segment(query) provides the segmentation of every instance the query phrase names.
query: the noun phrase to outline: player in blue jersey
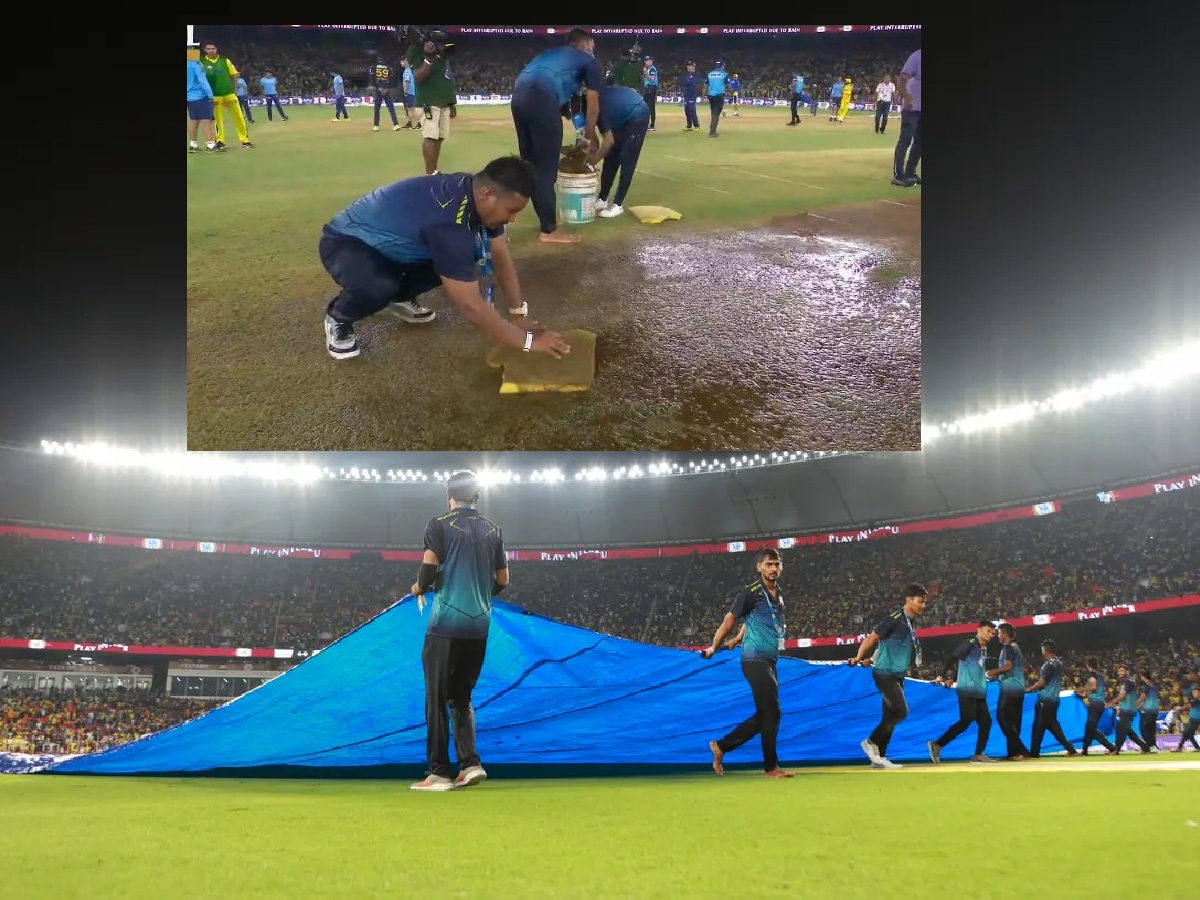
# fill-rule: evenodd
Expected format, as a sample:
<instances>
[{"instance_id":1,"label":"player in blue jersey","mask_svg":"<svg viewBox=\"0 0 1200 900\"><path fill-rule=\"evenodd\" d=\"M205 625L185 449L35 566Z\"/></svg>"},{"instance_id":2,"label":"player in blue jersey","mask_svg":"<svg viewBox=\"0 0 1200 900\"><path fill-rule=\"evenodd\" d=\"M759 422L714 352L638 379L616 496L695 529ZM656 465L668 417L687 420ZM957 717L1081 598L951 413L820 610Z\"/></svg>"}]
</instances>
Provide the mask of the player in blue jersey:
<instances>
[{"instance_id":1,"label":"player in blue jersey","mask_svg":"<svg viewBox=\"0 0 1200 900\"><path fill-rule=\"evenodd\" d=\"M600 101L598 129L603 135L600 146L588 159L594 164L602 159L603 165L596 207L601 217L612 218L622 214L624 201L630 187L651 118L651 112L644 99L635 89L616 86L604 86L599 93ZM615 182L617 186L616 194L611 194Z\"/></svg>"},{"instance_id":2,"label":"player in blue jersey","mask_svg":"<svg viewBox=\"0 0 1200 900\"><path fill-rule=\"evenodd\" d=\"M975 752L970 758L971 763L995 762L984 752L991 727L992 718L986 702L986 664L987 646L995 636L997 626L989 621L979 621L975 637L959 645L943 667L943 676L937 679L938 683L954 687L957 693L960 717L939 738L927 744L931 760L936 764L940 762L941 750L973 724L977 725ZM944 677L956 668L957 672L951 680Z\"/></svg>"},{"instance_id":3,"label":"player in blue jersey","mask_svg":"<svg viewBox=\"0 0 1200 900\"><path fill-rule=\"evenodd\" d=\"M530 164L513 156L495 159L474 176L463 173L410 178L379 188L338 213L325 227L318 247L322 263L341 291L326 307L325 330L327 352L339 361L360 355L353 324L385 309L406 322L422 324L434 321L435 313L417 302L417 298L440 284L464 319L494 343L559 357L571 351L560 335L530 322L504 229L528 203L536 177ZM507 303L512 320L506 320L481 298L479 278L489 248L496 279Z\"/></svg>"},{"instance_id":4,"label":"player in blue jersey","mask_svg":"<svg viewBox=\"0 0 1200 900\"><path fill-rule=\"evenodd\" d=\"M887 749L895 727L907 717L908 708L903 689L905 678L913 664L921 665L920 642L916 635L915 618L924 612L927 601L927 590L919 584L909 584L904 591L904 605L898 609L889 610L862 643L855 656L848 662L851 666L866 665L873 654L873 680L883 699L883 712L880 724L860 745L874 768L893 769L902 767L886 758Z\"/></svg>"},{"instance_id":5,"label":"player in blue jersey","mask_svg":"<svg viewBox=\"0 0 1200 900\"><path fill-rule=\"evenodd\" d=\"M273 119L272 108L278 109L281 120L287 121L288 117L280 104L277 79L269 69L260 80L260 85L266 105L266 110L269 122Z\"/></svg>"},{"instance_id":6,"label":"player in blue jersey","mask_svg":"<svg viewBox=\"0 0 1200 900\"><path fill-rule=\"evenodd\" d=\"M1093 741L1104 747L1109 755L1115 755L1119 750L1100 730L1098 726L1106 707L1106 682L1096 658L1090 658L1085 662L1088 668L1087 679L1084 688L1075 691L1087 707L1087 717L1085 722L1082 755L1089 755L1089 750Z\"/></svg>"},{"instance_id":7,"label":"player in blue jersey","mask_svg":"<svg viewBox=\"0 0 1200 900\"><path fill-rule=\"evenodd\" d=\"M1119 665L1118 670L1118 693L1108 705L1115 711L1117 719L1117 727L1115 745L1119 753L1123 748L1126 740L1130 740L1144 753L1150 753L1150 746L1144 741L1134 728L1139 703L1138 687L1132 672L1127 665Z\"/></svg>"},{"instance_id":8,"label":"player in blue jersey","mask_svg":"<svg viewBox=\"0 0 1200 900\"><path fill-rule=\"evenodd\" d=\"M1137 707L1140 715L1139 730L1141 736L1151 752L1157 752L1157 719L1160 707L1160 691L1151 671L1145 670L1140 673L1140 683L1138 687L1138 696Z\"/></svg>"},{"instance_id":9,"label":"player in blue jersey","mask_svg":"<svg viewBox=\"0 0 1200 900\"><path fill-rule=\"evenodd\" d=\"M596 130L602 74L594 55L594 42L588 30L574 27L568 35L567 44L543 52L533 59L517 77L510 105L521 157L537 169L537 182L531 202L539 220L540 231L539 240L548 243L578 243L582 238L558 229L555 193L559 160L563 139L563 112L575 95L585 88L586 119L583 129L593 151L600 143Z\"/></svg>"},{"instance_id":10,"label":"player in blue jersey","mask_svg":"<svg viewBox=\"0 0 1200 900\"><path fill-rule=\"evenodd\" d=\"M427 776L411 788L420 791L444 791L478 784L487 778L478 753L472 694L485 658L493 598L504 591L510 579L501 528L477 511L481 484L473 471L459 471L447 481L448 513L431 520L425 529L423 561L411 590L423 615L427 596L434 594L422 655L426 692ZM459 773L454 777L449 758L451 721Z\"/></svg>"},{"instance_id":11,"label":"player in blue jersey","mask_svg":"<svg viewBox=\"0 0 1200 900\"><path fill-rule=\"evenodd\" d=\"M989 680L998 679L1000 688L996 716L996 721L1005 737L1007 746L1005 758L1011 760L1026 759L1030 754L1020 738L1023 715L1024 696L1026 684L1023 653L1015 640L1015 628L1009 623L1000 623L998 630L1001 649L997 667L987 671L986 676Z\"/></svg>"},{"instance_id":12,"label":"player in blue jersey","mask_svg":"<svg viewBox=\"0 0 1200 900\"><path fill-rule=\"evenodd\" d=\"M189 44L187 48L187 98L189 146L188 153L196 153L201 151L197 140L200 129L204 130L207 152L219 152L225 148L218 146L215 137L213 91L202 66L199 62L200 51L197 44Z\"/></svg>"},{"instance_id":13,"label":"player in blue jersey","mask_svg":"<svg viewBox=\"0 0 1200 900\"><path fill-rule=\"evenodd\" d=\"M402 75L403 104L405 109L406 119L404 129L420 130L422 126L420 114L416 107L416 83L413 68L407 57L403 57L401 61Z\"/></svg>"},{"instance_id":14,"label":"player in blue jersey","mask_svg":"<svg viewBox=\"0 0 1200 900\"><path fill-rule=\"evenodd\" d=\"M1077 750L1067 739L1057 719L1063 676L1063 661L1057 656L1055 643L1048 639L1042 642L1040 647L1043 659L1038 678L1034 683L1025 688L1025 693L1037 693L1037 698L1031 738L1030 755L1034 758L1039 758L1044 735L1048 731L1071 756L1077 755Z\"/></svg>"},{"instance_id":15,"label":"player in blue jersey","mask_svg":"<svg viewBox=\"0 0 1200 900\"><path fill-rule=\"evenodd\" d=\"M336 122L344 118L348 120L349 116L346 104L345 83L343 77L337 73L332 73L332 87L335 106L335 113L333 121Z\"/></svg>"},{"instance_id":16,"label":"player in blue jersey","mask_svg":"<svg viewBox=\"0 0 1200 900\"><path fill-rule=\"evenodd\" d=\"M696 72L696 62L689 60L686 65L686 71L680 82L682 100L685 116L686 126L684 130L690 132L699 131L700 125L696 107L700 86L700 79Z\"/></svg>"},{"instance_id":17,"label":"player in blue jersey","mask_svg":"<svg viewBox=\"0 0 1200 900\"><path fill-rule=\"evenodd\" d=\"M803 74L795 73L792 80L790 106L791 119L787 124L790 126L798 126L801 122L799 111L800 106L804 104L806 100L805 93L805 80Z\"/></svg>"},{"instance_id":18,"label":"player in blue jersey","mask_svg":"<svg viewBox=\"0 0 1200 900\"><path fill-rule=\"evenodd\" d=\"M649 131L654 131L656 123L656 102L660 84L658 71L652 56L645 56L643 63L643 99L649 111Z\"/></svg>"},{"instance_id":19,"label":"player in blue jersey","mask_svg":"<svg viewBox=\"0 0 1200 900\"><path fill-rule=\"evenodd\" d=\"M705 92L710 106L710 118L709 137L718 137L718 126L723 110L728 82L728 75L722 62L717 60L713 69L707 74L704 85Z\"/></svg>"},{"instance_id":20,"label":"player in blue jersey","mask_svg":"<svg viewBox=\"0 0 1200 900\"><path fill-rule=\"evenodd\" d=\"M732 109L732 113L733 117L739 117L741 113L737 110L740 104L740 78L737 73L733 73L730 77L728 83L729 99L729 103Z\"/></svg>"},{"instance_id":21,"label":"player in blue jersey","mask_svg":"<svg viewBox=\"0 0 1200 900\"><path fill-rule=\"evenodd\" d=\"M248 86L244 77L239 74L234 80L235 92L239 105L248 124L254 124L248 94Z\"/></svg>"},{"instance_id":22,"label":"player in blue jersey","mask_svg":"<svg viewBox=\"0 0 1200 900\"><path fill-rule=\"evenodd\" d=\"M1179 745L1171 752L1182 752L1185 744L1190 741L1196 750L1200 752L1200 744L1197 740L1197 732L1200 728L1200 685L1194 685L1191 690L1189 702L1176 708L1177 715L1183 716L1186 712L1187 718L1183 725Z\"/></svg>"},{"instance_id":23,"label":"player in blue jersey","mask_svg":"<svg viewBox=\"0 0 1200 900\"><path fill-rule=\"evenodd\" d=\"M729 611L718 628L711 646L701 653L708 660L722 647L732 649L740 644L743 648L741 667L754 699L755 713L719 740L709 742L713 768L717 775L724 775L723 757L757 736L761 739L765 776L769 778L791 778L794 774L778 767L777 739L781 716L777 669L777 661L785 639L783 596L777 586L783 563L775 549L764 549L758 554L757 569L762 578L738 592ZM739 620L742 624L737 635L730 640L729 635Z\"/></svg>"}]
</instances>

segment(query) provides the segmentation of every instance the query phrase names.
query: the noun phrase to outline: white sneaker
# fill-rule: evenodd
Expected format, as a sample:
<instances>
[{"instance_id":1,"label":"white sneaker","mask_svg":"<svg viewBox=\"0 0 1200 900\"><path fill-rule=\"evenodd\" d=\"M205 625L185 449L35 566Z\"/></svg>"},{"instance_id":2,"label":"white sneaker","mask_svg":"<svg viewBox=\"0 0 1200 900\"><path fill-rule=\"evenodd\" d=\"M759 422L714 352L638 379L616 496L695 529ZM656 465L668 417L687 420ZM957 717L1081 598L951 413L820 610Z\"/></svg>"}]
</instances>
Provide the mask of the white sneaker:
<instances>
[{"instance_id":1,"label":"white sneaker","mask_svg":"<svg viewBox=\"0 0 1200 900\"><path fill-rule=\"evenodd\" d=\"M380 131L380 126L376 125L375 127L374 125L372 131L376 132Z\"/></svg>"},{"instance_id":2,"label":"white sneaker","mask_svg":"<svg viewBox=\"0 0 1200 900\"><path fill-rule=\"evenodd\" d=\"M603 199L597 198L594 204L594 208L599 211L606 209L609 205L607 200Z\"/></svg>"},{"instance_id":3,"label":"white sneaker","mask_svg":"<svg viewBox=\"0 0 1200 900\"><path fill-rule=\"evenodd\" d=\"M337 322L327 314L324 323L327 350L331 357L339 360L357 357L360 353L360 348L352 325Z\"/></svg>"},{"instance_id":4,"label":"white sneaker","mask_svg":"<svg viewBox=\"0 0 1200 900\"><path fill-rule=\"evenodd\" d=\"M875 744L868 739L865 739L859 743L861 748L872 764L878 764L881 758L878 749Z\"/></svg>"},{"instance_id":5,"label":"white sneaker","mask_svg":"<svg viewBox=\"0 0 1200 900\"><path fill-rule=\"evenodd\" d=\"M614 204L612 205L606 205L605 208L599 211L599 216L606 218L613 218L619 216L623 213L623 207L619 205Z\"/></svg>"},{"instance_id":6,"label":"white sneaker","mask_svg":"<svg viewBox=\"0 0 1200 900\"><path fill-rule=\"evenodd\" d=\"M437 318L434 311L424 307L413 301L391 303L385 311L408 323L417 324L424 324L432 322Z\"/></svg>"},{"instance_id":7,"label":"white sneaker","mask_svg":"<svg viewBox=\"0 0 1200 900\"><path fill-rule=\"evenodd\" d=\"M469 787L480 783L487 779L487 774L483 767L478 765L469 767L460 772L454 782L456 787Z\"/></svg>"},{"instance_id":8,"label":"white sneaker","mask_svg":"<svg viewBox=\"0 0 1200 900\"><path fill-rule=\"evenodd\" d=\"M985 754L977 754L970 757L969 762L978 764L991 763L997 762Z\"/></svg>"},{"instance_id":9,"label":"white sneaker","mask_svg":"<svg viewBox=\"0 0 1200 900\"><path fill-rule=\"evenodd\" d=\"M904 767L900 764L895 763L885 757L880 757L877 763L873 764L873 767L877 767L883 769L900 769Z\"/></svg>"},{"instance_id":10,"label":"white sneaker","mask_svg":"<svg viewBox=\"0 0 1200 900\"><path fill-rule=\"evenodd\" d=\"M395 131L399 131L404 127L398 124L394 126L393 127L392 129L395 133Z\"/></svg>"},{"instance_id":11,"label":"white sneaker","mask_svg":"<svg viewBox=\"0 0 1200 900\"><path fill-rule=\"evenodd\" d=\"M429 775L423 780L411 785L411 789L415 791L432 792L440 792L453 790L456 782L443 776Z\"/></svg>"}]
</instances>

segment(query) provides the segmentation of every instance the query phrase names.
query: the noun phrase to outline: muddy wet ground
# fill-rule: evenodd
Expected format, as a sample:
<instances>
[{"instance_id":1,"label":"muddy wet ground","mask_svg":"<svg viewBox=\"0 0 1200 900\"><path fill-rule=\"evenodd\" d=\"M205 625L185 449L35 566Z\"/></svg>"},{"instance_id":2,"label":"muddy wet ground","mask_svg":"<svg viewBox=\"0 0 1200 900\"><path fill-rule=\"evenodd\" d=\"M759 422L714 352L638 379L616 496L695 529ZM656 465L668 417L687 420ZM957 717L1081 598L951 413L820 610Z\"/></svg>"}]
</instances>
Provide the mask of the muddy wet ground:
<instances>
[{"instance_id":1,"label":"muddy wet ground","mask_svg":"<svg viewBox=\"0 0 1200 900\"><path fill-rule=\"evenodd\" d=\"M558 331L581 327L598 333L595 388L578 394L499 395L500 372L486 365L487 343L460 319L440 291L428 296L440 317L432 326L411 326L381 314L358 325L363 357L345 362L331 361L322 348L319 316L282 316L272 343L229 354L230 379L217 379L221 393L195 400L189 388L189 448L196 449L329 450L362 449L423 450L914 450L920 447L921 301L919 199L901 193L898 201L799 213L756 230L689 232L684 221L634 230L630 240L550 248L524 242L513 249L532 316ZM321 285L300 307L319 310ZM249 331L233 340L253 340Z\"/></svg>"}]
</instances>

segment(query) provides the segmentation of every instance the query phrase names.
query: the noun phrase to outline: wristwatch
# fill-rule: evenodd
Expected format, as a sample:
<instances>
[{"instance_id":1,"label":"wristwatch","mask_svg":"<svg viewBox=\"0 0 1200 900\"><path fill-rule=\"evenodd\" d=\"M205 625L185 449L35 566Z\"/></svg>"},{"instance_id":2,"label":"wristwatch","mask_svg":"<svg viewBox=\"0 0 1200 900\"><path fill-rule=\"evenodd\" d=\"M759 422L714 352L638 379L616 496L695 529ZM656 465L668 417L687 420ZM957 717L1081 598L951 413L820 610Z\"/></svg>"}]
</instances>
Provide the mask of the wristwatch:
<instances>
[{"instance_id":1,"label":"wristwatch","mask_svg":"<svg viewBox=\"0 0 1200 900\"><path fill-rule=\"evenodd\" d=\"M535 337L534 332L528 331L526 334L523 350L525 352L530 352Z\"/></svg>"}]
</instances>

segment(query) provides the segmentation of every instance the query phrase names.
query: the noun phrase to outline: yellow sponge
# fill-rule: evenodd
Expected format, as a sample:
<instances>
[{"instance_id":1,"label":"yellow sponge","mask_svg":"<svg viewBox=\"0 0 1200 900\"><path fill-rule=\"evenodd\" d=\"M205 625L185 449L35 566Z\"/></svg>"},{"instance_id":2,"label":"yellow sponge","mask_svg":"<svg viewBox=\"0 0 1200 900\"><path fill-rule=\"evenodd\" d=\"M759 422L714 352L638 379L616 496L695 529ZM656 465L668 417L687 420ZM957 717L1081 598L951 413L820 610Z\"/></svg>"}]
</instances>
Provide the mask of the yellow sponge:
<instances>
[{"instance_id":1,"label":"yellow sponge","mask_svg":"<svg viewBox=\"0 0 1200 900\"><path fill-rule=\"evenodd\" d=\"M659 206L638 206L629 208L629 212L635 216L644 224L660 224L668 220L682 220L682 214L670 208Z\"/></svg>"},{"instance_id":2,"label":"yellow sponge","mask_svg":"<svg viewBox=\"0 0 1200 900\"><path fill-rule=\"evenodd\" d=\"M506 347L493 347L486 360L490 366L504 369L500 394L514 394L548 392L575 392L589 390L594 382L596 335L589 331L576 329L564 333L563 337L571 348L571 352L561 359L538 353L527 353L522 350Z\"/></svg>"}]
</instances>

